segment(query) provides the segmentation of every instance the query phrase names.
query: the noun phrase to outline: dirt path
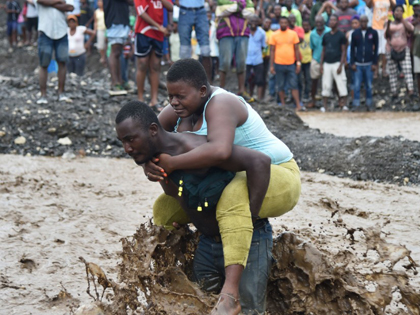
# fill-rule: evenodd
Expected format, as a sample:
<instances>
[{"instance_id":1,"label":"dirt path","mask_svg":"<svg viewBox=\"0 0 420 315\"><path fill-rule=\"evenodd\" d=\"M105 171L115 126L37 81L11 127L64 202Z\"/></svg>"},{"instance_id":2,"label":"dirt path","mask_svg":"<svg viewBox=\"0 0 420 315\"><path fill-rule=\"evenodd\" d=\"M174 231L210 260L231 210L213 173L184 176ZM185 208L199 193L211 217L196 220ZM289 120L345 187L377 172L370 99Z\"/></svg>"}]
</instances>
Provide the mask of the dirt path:
<instances>
[{"instance_id":1,"label":"dirt path","mask_svg":"<svg viewBox=\"0 0 420 315\"><path fill-rule=\"evenodd\" d=\"M99 264L111 278L116 280L117 253L121 250L120 238L133 234L137 226L151 217L153 200L160 194L160 186L146 181L141 169L130 160L122 159L88 158L65 160L61 158L27 157L11 155L0 155L0 214L2 225L0 232L1 255L0 262L1 289L0 302L3 314L64 314L69 312L69 307L87 303L91 300L85 292L87 287L84 266L78 261L79 256ZM418 221L420 188L399 187L337 178L321 174L303 173L303 187L301 200L295 209L281 218L272 221L277 233L287 228L311 239L315 245L326 251L339 251L347 230L332 223L331 213L337 211L335 219L340 217L347 226L354 228L385 224L383 231L389 234L386 240L407 246L416 262L420 261L420 225ZM64 287L72 297L64 300L57 298ZM420 290L418 275L413 281ZM315 237L314 229L320 235Z\"/></svg>"},{"instance_id":2,"label":"dirt path","mask_svg":"<svg viewBox=\"0 0 420 315\"><path fill-rule=\"evenodd\" d=\"M306 124L311 128L317 128L323 133L330 133L338 136L351 137L371 136L373 137L400 136L410 140L420 141L420 113L406 112L386 112L364 113L331 113L310 112L306 113L299 113L299 115Z\"/></svg>"}]
</instances>

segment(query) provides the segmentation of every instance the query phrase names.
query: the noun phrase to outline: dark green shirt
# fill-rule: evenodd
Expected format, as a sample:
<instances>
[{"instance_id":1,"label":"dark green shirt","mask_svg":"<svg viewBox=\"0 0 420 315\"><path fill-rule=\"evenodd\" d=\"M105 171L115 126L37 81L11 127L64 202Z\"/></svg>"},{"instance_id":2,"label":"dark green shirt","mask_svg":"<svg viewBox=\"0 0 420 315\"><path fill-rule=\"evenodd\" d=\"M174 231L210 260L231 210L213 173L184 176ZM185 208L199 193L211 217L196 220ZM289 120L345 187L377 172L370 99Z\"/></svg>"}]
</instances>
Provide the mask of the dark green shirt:
<instances>
[{"instance_id":1,"label":"dark green shirt","mask_svg":"<svg viewBox=\"0 0 420 315\"><path fill-rule=\"evenodd\" d=\"M315 19L317 14L321 8L323 4L323 2L319 1L317 1L313 6L311 10L310 20L310 24L313 30L314 27L315 29Z\"/></svg>"}]
</instances>

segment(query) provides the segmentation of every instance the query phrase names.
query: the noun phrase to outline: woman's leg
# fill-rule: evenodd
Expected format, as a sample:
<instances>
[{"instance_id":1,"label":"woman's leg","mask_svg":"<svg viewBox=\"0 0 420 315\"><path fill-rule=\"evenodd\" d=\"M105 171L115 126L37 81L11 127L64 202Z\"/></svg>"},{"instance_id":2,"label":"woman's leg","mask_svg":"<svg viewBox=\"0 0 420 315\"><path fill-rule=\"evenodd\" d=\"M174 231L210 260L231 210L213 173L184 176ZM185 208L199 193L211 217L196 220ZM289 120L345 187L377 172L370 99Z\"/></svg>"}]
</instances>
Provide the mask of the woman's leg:
<instances>
[{"instance_id":1,"label":"woman's leg","mask_svg":"<svg viewBox=\"0 0 420 315\"><path fill-rule=\"evenodd\" d=\"M239 172L225 189L221 197L217 206L216 215L219 225L221 237L223 245L226 278L221 292L233 295L236 299L239 298L239 284L243 270L246 265L254 229L252 223L250 210L246 176L244 172ZM300 173L296 161L292 160L288 162L278 165L272 165L270 183L259 215L261 218L276 217L281 215L291 210L296 204L300 195ZM228 298L224 300L231 302Z\"/></svg>"},{"instance_id":2,"label":"woman's leg","mask_svg":"<svg viewBox=\"0 0 420 315\"><path fill-rule=\"evenodd\" d=\"M191 222L189 218L185 212L181 207L178 201L174 198L165 194L161 194L156 200L153 206L153 218L154 224L158 226L162 226L166 229L171 230L175 230L173 223L175 222L181 225L186 224Z\"/></svg>"}]
</instances>

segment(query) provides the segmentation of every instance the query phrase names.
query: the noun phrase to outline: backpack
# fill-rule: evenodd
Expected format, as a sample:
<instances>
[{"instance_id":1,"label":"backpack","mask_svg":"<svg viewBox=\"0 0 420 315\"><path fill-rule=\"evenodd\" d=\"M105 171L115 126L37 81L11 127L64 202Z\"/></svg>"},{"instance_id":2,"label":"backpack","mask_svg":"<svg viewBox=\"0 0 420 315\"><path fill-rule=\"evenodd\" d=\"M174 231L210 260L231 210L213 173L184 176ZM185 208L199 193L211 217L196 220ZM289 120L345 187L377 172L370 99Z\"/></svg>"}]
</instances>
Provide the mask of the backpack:
<instances>
[{"instance_id":1,"label":"backpack","mask_svg":"<svg viewBox=\"0 0 420 315\"><path fill-rule=\"evenodd\" d=\"M223 170L219 168L213 167L204 175L199 175L179 170L174 171L169 175L169 179L179 186L178 189L178 196L183 198L189 209L197 209L197 211L207 210L211 210L215 209L224 189L236 175L236 173Z\"/></svg>"}]
</instances>

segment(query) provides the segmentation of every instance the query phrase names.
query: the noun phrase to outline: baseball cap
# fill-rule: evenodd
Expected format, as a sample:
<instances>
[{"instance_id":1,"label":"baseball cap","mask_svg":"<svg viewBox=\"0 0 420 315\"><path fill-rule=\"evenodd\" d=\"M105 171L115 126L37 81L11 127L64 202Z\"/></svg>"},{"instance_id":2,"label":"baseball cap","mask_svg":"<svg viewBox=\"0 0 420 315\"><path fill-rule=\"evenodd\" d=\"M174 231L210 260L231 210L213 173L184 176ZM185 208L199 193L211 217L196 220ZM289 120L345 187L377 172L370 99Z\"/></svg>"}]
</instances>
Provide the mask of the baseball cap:
<instances>
[{"instance_id":1,"label":"baseball cap","mask_svg":"<svg viewBox=\"0 0 420 315\"><path fill-rule=\"evenodd\" d=\"M73 20L77 23L75 24L78 24L78 19L76 15L73 15L71 14L67 16L67 21L72 20Z\"/></svg>"}]
</instances>

